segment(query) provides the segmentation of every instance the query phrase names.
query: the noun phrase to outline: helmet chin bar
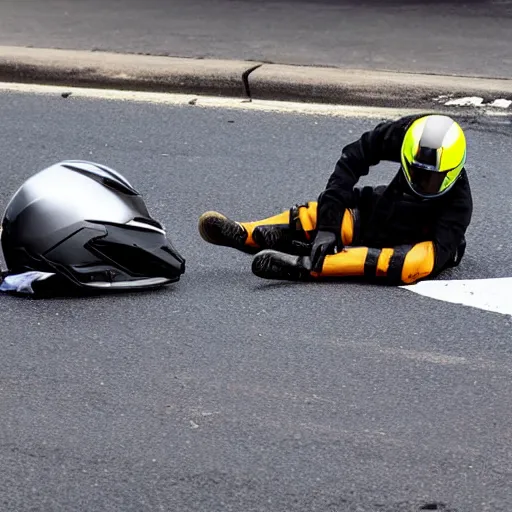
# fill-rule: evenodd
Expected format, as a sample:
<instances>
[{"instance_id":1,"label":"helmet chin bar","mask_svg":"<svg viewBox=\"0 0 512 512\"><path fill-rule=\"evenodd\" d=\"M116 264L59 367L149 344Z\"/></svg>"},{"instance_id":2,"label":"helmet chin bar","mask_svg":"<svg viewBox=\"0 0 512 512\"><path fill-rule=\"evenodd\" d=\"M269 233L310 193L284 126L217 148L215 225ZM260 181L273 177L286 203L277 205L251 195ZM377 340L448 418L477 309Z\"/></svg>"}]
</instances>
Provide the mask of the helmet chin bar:
<instances>
[{"instance_id":1,"label":"helmet chin bar","mask_svg":"<svg viewBox=\"0 0 512 512\"><path fill-rule=\"evenodd\" d=\"M172 279L166 278L159 278L157 277L131 281L113 282L90 282L83 285L91 288L110 289L114 290L115 289L142 288L146 288L163 285L178 281L179 278Z\"/></svg>"},{"instance_id":2,"label":"helmet chin bar","mask_svg":"<svg viewBox=\"0 0 512 512\"><path fill-rule=\"evenodd\" d=\"M64 276L76 286L88 288L118 290L149 288L178 281L185 270L185 261L170 243L160 230L155 228L147 230L133 226L129 227L122 225L101 225L102 231L97 224L91 229L91 223L86 223L83 227L45 255L46 265ZM68 260L71 254L73 263Z\"/></svg>"}]
</instances>

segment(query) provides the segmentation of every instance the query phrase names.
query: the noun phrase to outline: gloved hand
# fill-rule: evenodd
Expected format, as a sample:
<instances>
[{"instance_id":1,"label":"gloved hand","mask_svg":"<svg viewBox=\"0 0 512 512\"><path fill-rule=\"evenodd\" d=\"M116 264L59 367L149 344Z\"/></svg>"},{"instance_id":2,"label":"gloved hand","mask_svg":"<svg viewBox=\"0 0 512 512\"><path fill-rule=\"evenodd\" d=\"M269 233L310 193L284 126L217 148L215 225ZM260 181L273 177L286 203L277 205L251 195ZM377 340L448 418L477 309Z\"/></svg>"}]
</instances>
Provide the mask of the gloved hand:
<instances>
[{"instance_id":1,"label":"gloved hand","mask_svg":"<svg viewBox=\"0 0 512 512\"><path fill-rule=\"evenodd\" d=\"M326 255L337 253L337 243L336 236L334 233L327 231L318 231L312 245L310 259L311 257L311 270L315 272L320 272Z\"/></svg>"}]
</instances>

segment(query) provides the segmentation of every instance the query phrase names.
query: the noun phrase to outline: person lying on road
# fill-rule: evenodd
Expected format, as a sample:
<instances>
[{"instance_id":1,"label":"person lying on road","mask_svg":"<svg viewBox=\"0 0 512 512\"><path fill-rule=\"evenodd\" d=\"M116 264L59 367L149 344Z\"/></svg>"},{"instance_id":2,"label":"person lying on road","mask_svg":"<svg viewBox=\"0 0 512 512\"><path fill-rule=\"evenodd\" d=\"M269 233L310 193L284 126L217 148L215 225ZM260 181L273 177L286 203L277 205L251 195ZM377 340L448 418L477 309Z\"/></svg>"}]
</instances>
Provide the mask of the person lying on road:
<instances>
[{"instance_id":1,"label":"person lying on road","mask_svg":"<svg viewBox=\"0 0 512 512\"><path fill-rule=\"evenodd\" d=\"M409 284L438 274L445 269L460 264L466 248L465 234L472 218L473 202L466 169L466 138L460 125L447 115L423 114L380 123L372 130L363 133L359 139L345 146L325 189L315 201L295 206L281 213L259 221L247 222L234 221L215 211L206 212L199 218L199 233L209 243L233 248L255 255L252 265L252 272L263 279L311 280L357 276L373 282L394 285ZM388 185L356 187L357 181L382 160L401 164L397 173Z\"/></svg>"}]
</instances>

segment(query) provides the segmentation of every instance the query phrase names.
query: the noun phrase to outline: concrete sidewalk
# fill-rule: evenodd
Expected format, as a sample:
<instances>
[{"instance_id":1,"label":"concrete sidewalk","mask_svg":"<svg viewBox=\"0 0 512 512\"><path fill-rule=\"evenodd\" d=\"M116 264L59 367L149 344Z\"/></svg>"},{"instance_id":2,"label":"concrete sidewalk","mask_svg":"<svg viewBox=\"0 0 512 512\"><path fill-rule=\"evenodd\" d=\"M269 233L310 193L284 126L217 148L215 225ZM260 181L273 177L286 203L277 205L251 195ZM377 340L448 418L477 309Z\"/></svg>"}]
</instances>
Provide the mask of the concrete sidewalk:
<instances>
[{"instance_id":1,"label":"concrete sidewalk","mask_svg":"<svg viewBox=\"0 0 512 512\"><path fill-rule=\"evenodd\" d=\"M257 99L271 99L385 107L395 107L434 108L454 97L475 96L490 104L496 100L512 99L512 79L475 78L418 74L281 65L244 61L211 59L207 60L65 50L0 47L0 81L137 90L167 92L177 92Z\"/></svg>"}]
</instances>

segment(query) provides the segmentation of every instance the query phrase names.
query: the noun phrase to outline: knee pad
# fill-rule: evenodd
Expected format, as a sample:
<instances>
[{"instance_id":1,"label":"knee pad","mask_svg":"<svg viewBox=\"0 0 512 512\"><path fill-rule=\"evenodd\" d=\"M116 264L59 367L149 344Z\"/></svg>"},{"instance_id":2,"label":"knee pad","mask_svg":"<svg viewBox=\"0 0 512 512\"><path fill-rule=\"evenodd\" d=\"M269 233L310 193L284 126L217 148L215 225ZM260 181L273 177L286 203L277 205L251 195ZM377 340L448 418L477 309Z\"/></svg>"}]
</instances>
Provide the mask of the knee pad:
<instances>
[{"instance_id":1,"label":"knee pad","mask_svg":"<svg viewBox=\"0 0 512 512\"><path fill-rule=\"evenodd\" d=\"M389 285L410 284L426 277L431 274L434 268L435 258L435 252L433 242L422 242L415 245L403 245L392 248L377 249L373 248L368 249L364 266L364 275L371 280L379 280L383 278Z\"/></svg>"}]
</instances>

